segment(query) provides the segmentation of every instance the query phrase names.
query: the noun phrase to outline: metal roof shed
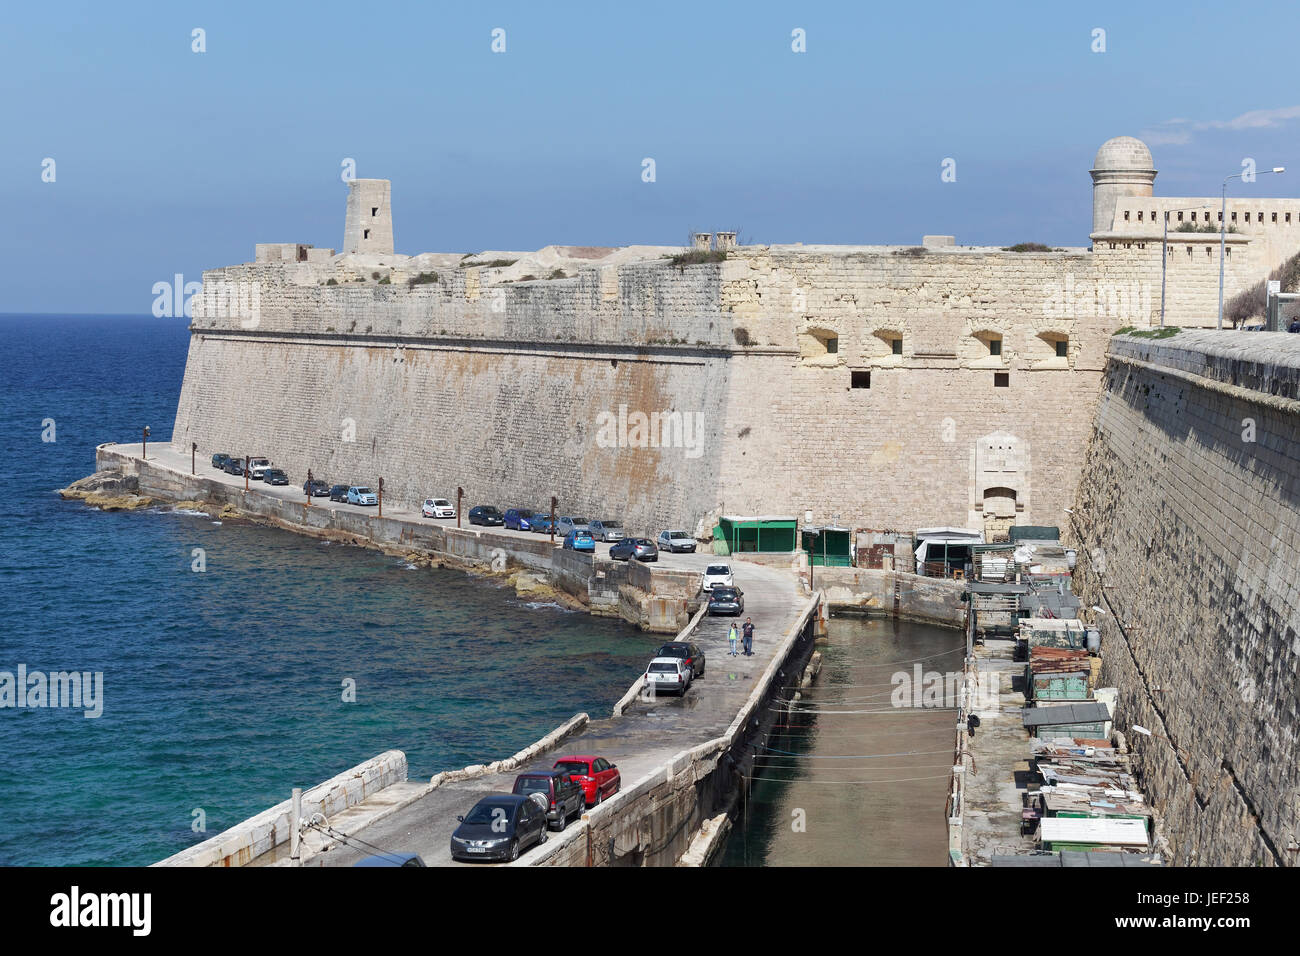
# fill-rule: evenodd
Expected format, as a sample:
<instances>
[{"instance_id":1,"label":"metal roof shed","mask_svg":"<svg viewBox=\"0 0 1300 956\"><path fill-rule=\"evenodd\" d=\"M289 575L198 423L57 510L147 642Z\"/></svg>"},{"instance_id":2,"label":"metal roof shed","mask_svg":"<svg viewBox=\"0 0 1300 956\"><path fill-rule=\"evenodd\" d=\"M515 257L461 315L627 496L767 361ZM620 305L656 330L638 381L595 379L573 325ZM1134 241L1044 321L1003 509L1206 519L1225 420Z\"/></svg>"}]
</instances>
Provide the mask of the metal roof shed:
<instances>
[{"instance_id":1,"label":"metal roof shed","mask_svg":"<svg viewBox=\"0 0 1300 956\"><path fill-rule=\"evenodd\" d=\"M790 516L768 515L764 516L722 516L719 520L719 528L731 554L748 552L765 553L788 553L796 551L797 518Z\"/></svg>"},{"instance_id":2,"label":"metal roof shed","mask_svg":"<svg viewBox=\"0 0 1300 956\"><path fill-rule=\"evenodd\" d=\"M852 565L852 533L850 529L831 525L825 526L804 526L801 535L803 551L809 555L810 563L815 566L847 567Z\"/></svg>"}]
</instances>

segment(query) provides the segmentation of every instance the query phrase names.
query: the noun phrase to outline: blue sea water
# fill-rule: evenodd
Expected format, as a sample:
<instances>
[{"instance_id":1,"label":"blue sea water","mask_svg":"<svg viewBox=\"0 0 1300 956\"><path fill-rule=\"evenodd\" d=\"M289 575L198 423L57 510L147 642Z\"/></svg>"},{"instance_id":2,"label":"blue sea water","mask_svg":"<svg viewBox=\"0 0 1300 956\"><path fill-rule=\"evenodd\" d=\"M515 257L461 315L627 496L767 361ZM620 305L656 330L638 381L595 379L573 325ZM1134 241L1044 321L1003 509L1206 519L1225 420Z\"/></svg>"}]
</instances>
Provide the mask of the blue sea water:
<instances>
[{"instance_id":1,"label":"blue sea water","mask_svg":"<svg viewBox=\"0 0 1300 956\"><path fill-rule=\"evenodd\" d=\"M657 641L623 622L526 603L490 581L450 570L411 569L397 558L268 529L168 511L106 513L58 498L56 490L93 471L96 443L133 440L147 424L155 442L169 440L189 337L184 320L113 316L0 316L0 670L103 672L103 715L93 720L71 709L1 708L0 865L139 865L173 854L288 797L292 786L311 786L391 747L407 752L412 778L511 754L581 709L602 717L626 689ZM192 571L194 548L203 548L207 570ZM344 702L343 682L355 680L356 702Z\"/></svg>"}]
</instances>

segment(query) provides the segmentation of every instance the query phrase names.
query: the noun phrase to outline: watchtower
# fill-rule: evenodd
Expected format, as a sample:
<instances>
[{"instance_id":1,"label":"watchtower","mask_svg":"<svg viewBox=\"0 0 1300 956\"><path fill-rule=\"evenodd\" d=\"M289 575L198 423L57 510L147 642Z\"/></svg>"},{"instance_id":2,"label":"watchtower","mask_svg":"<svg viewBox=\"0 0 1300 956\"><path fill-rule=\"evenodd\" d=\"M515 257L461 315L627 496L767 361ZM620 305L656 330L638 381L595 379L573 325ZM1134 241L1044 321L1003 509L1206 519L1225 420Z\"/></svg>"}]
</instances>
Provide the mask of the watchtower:
<instances>
[{"instance_id":1,"label":"watchtower","mask_svg":"<svg viewBox=\"0 0 1300 956\"><path fill-rule=\"evenodd\" d=\"M344 239L341 253L357 253L377 255L393 255L394 245L390 199L391 184L389 180L375 179L353 179L349 183Z\"/></svg>"}]
</instances>

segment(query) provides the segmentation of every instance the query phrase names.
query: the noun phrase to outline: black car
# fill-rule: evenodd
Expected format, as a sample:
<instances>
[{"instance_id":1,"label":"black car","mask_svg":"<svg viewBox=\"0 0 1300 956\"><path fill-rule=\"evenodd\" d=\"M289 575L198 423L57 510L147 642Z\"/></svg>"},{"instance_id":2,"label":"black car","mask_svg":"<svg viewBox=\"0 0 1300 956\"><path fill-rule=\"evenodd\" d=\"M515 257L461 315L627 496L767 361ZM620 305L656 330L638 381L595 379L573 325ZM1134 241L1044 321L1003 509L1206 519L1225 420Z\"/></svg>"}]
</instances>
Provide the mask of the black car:
<instances>
[{"instance_id":1,"label":"black car","mask_svg":"<svg viewBox=\"0 0 1300 956\"><path fill-rule=\"evenodd\" d=\"M548 822L558 831L563 831L567 826L570 817L580 814L585 809L585 797L580 786L562 771L552 769L526 772L516 776L513 788L513 793L528 796L537 794L546 801L546 815Z\"/></svg>"},{"instance_id":2,"label":"black car","mask_svg":"<svg viewBox=\"0 0 1300 956\"><path fill-rule=\"evenodd\" d=\"M243 476L245 471L244 464L243 458L230 458L227 462L223 469L228 474L239 476Z\"/></svg>"},{"instance_id":3,"label":"black car","mask_svg":"<svg viewBox=\"0 0 1300 956\"><path fill-rule=\"evenodd\" d=\"M477 506L469 511L468 520L471 525L500 526L504 524L504 516L495 506Z\"/></svg>"},{"instance_id":4,"label":"black car","mask_svg":"<svg viewBox=\"0 0 1300 956\"><path fill-rule=\"evenodd\" d=\"M743 591L736 587L726 587L715 585L709 593L709 599L707 607L708 614L733 614L737 616L743 613L744 606Z\"/></svg>"},{"instance_id":5,"label":"black car","mask_svg":"<svg viewBox=\"0 0 1300 956\"><path fill-rule=\"evenodd\" d=\"M658 549L653 541L643 538L634 538L628 537L610 546L609 557L614 560L627 560L634 558L643 562L658 562Z\"/></svg>"},{"instance_id":6,"label":"black car","mask_svg":"<svg viewBox=\"0 0 1300 956\"><path fill-rule=\"evenodd\" d=\"M330 487L328 494L330 500L347 503L348 491L350 486L345 484L336 484Z\"/></svg>"},{"instance_id":7,"label":"black car","mask_svg":"<svg viewBox=\"0 0 1300 956\"><path fill-rule=\"evenodd\" d=\"M704 676L706 662L704 653L697 645L687 642L668 642L661 646L655 657L670 657L682 659L685 665L692 669L692 679Z\"/></svg>"},{"instance_id":8,"label":"black car","mask_svg":"<svg viewBox=\"0 0 1300 956\"><path fill-rule=\"evenodd\" d=\"M523 850L547 840L547 815L529 795L495 793L481 798L468 815L456 817L460 824L450 837L450 853L453 860L463 861L478 860L516 860Z\"/></svg>"},{"instance_id":9,"label":"black car","mask_svg":"<svg viewBox=\"0 0 1300 956\"><path fill-rule=\"evenodd\" d=\"M287 486L289 483L288 475L282 470L277 468L269 468L263 474L263 481L268 485Z\"/></svg>"},{"instance_id":10,"label":"black car","mask_svg":"<svg viewBox=\"0 0 1300 956\"><path fill-rule=\"evenodd\" d=\"M331 492L331 486L325 481L317 479L313 479L304 483L303 487L304 493L313 497L330 496Z\"/></svg>"},{"instance_id":11,"label":"black car","mask_svg":"<svg viewBox=\"0 0 1300 956\"><path fill-rule=\"evenodd\" d=\"M211 464L213 468L224 470L230 459L230 454L219 453L213 455L211 459Z\"/></svg>"}]
</instances>

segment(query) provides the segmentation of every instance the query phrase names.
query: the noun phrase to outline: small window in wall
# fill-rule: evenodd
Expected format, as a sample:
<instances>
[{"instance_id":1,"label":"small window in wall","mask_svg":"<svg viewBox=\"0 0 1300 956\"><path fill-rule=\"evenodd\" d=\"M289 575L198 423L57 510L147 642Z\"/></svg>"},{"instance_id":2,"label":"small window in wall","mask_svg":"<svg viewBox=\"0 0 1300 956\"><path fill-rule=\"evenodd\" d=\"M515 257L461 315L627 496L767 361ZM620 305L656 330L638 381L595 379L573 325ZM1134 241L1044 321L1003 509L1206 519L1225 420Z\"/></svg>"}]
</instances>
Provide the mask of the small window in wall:
<instances>
[{"instance_id":1,"label":"small window in wall","mask_svg":"<svg viewBox=\"0 0 1300 956\"><path fill-rule=\"evenodd\" d=\"M363 238L367 240L370 236L370 231L371 230L367 229L363 231Z\"/></svg>"},{"instance_id":2,"label":"small window in wall","mask_svg":"<svg viewBox=\"0 0 1300 956\"><path fill-rule=\"evenodd\" d=\"M989 352L990 356L1000 356L1002 353L1002 339L999 337L993 337L988 340Z\"/></svg>"},{"instance_id":3,"label":"small window in wall","mask_svg":"<svg viewBox=\"0 0 1300 956\"><path fill-rule=\"evenodd\" d=\"M868 370L853 370L851 373L851 389L869 389L871 386L871 372Z\"/></svg>"},{"instance_id":4,"label":"small window in wall","mask_svg":"<svg viewBox=\"0 0 1300 956\"><path fill-rule=\"evenodd\" d=\"M1009 373L1003 372L995 372L994 379L994 387L1009 387Z\"/></svg>"},{"instance_id":5,"label":"small window in wall","mask_svg":"<svg viewBox=\"0 0 1300 956\"><path fill-rule=\"evenodd\" d=\"M1231 213L1231 221L1236 223L1237 219L1237 214L1235 211Z\"/></svg>"},{"instance_id":6,"label":"small window in wall","mask_svg":"<svg viewBox=\"0 0 1300 956\"><path fill-rule=\"evenodd\" d=\"M902 355L903 351L903 342L900 336L891 340L891 349L893 355Z\"/></svg>"},{"instance_id":7,"label":"small window in wall","mask_svg":"<svg viewBox=\"0 0 1300 956\"><path fill-rule=\"evenodd\" d=\"M1251 213L1247 212L1244 215L1244 221L1247 223L1251 222L1250 217Z\"/></svg>"},{"instance_id":8,"label":"small window in wall","mask_svg":"<svg viewBox=\"0 0 1300 956\"><path fill-rule=\"evenodd\" d=\"M1143 211L1139 210L1138 213L1138 221L1143 221Z\"/></svg>"},{"instance_id":9,"label":"small window in wall","mask_svg":"<svg viewBox=\"0 0 1300 956\"><path fill-rule=\"evenodd\" d=\"M1180 210L1177 217L1179 222L1182 222L1184 218L1184 213Z\"/></svg>"},{"instance_id":10,"label":"small window in wall","mask_svg":"<svg viewBox=\"0 0 1300 956\"><path fill-rule=\"evenodd\" d=\"M1068 358L1069 350L1069 343L1068 339L1058 339L1055 343L1055 353L1058 358Z\"/></svg>"},{"instance_id":11,"label":"small window in wall","mask_svg":"<svg viewBox=\"0 0 1300 956\"><path fill-rule=\"evenodd\" d=\"M838 354L838 337L829 337L825 341L827 354Z\"/></svg>"},{"instance_id":12,"label":"small window in wall","mask_svg":"<svg viewBox=\"0 0 1300 956\"><path fill-rule=\"evenodd\" d=\"M1124 212L1124 218L1127 222L1130 218L1130 213L1127 209Z\"/></svg>"},{"instance_id":13,"label":"small window in wall","mask_svg":"<svg viewBox=\"0 0 1300 956\"><path fill-rule=\"evenodd\" d=\"M1278 214L1274 211L1271 215L1271 223L1277 223L1278 219Z\"/></svg>"},{"instance_id":14,"label":"small window in wall","mask_svg":"<svg viewBox=\"0 0 1300 956\"><path fill-rule=\"evenodd\" d=\"M1264 214L1261 210L1257 214L1257 222L1263 223L1264 219Z\"/></svg>"},{"instance_id":15,"label":"small window in wall","mask_svg":"<svg viewBox=\"0 0 1300 956\"><path fill-rule=\"evenodd\" d=\"M372 217L376 217L378 212L378 207L372 207L371 212Z\"/></svg>"}]
</instances>

